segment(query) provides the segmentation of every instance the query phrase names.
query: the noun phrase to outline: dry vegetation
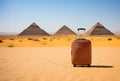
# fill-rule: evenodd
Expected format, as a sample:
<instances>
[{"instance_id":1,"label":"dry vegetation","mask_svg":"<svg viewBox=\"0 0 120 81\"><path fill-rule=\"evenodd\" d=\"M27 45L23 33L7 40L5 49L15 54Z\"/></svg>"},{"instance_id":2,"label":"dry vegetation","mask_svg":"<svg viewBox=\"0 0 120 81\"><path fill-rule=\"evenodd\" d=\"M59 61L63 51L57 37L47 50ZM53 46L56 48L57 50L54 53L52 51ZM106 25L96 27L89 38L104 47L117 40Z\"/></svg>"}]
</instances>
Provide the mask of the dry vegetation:
<instances>
[{"instance_id":1,"label":"dry vegetation","mask_svg":"<svg viewBox=\"0 0 120 81\"><path fill-rule=\"evenodd\" d=\"M3 43L2 39L1 41L0 39L0 43Z\"/></svg>"},{"instance_id":2,"label":"dry vegetation","mask_svg":"<svg viewBox=\"0 0 120 81\"><path fill-rule=\"evenodd\" d=\"M73 41L77 38L76 37L75 35L70 35L72 36L1 36L0 39L0 47L42 47L46 46L44 47L49 46L69 46L70 48L72 41ZM87 36L86 39L88 39L92 42L92 46L120 46L120 36L118 35L116 36Z\"/></svg>"}]
</instances>

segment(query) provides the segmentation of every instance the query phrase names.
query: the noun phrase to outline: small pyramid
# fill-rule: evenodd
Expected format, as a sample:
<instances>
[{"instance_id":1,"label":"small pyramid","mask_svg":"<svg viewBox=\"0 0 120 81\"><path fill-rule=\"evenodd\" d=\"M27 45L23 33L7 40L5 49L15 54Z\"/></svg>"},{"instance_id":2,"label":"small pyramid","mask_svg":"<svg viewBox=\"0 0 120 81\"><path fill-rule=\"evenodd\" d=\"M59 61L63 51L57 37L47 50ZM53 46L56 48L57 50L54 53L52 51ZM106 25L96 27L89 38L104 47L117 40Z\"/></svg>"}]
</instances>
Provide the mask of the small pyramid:
<instances>
[{"instance_id":1,"label":"small pyramid","mask_svg":"<svg viewBox=\"0 0 120 81\"><path fill-rule=\"evenodd\" d=\"M104 27L103 25L98 22L93 26L93 27L86 32L86 35L114 35L114 33L113 33L109 30Z\"/></svg>"},{"instance_id":2,"label":"small pyramid","mask_svg":"<svg viewBox=\"0 0 120 81\"><path fill-rule=\"evenodd\" d=\"M36 23L32 23L29 27L24 30L19 34L17 35L20 36L32 36L41 35L44 36L42 35L48 36L49 34L38 26Z\"/></svg>"},{"instance_id":3,"label":"small pyramid","mask_svg":"<svg viewBox=\"0 0 120 81\"><path fill-rule=\"evenodd\" d=\"M75 35L77 33L74 32L69 28L65 25L61 27L54 35Z\"/></svg>"}]
</instances>

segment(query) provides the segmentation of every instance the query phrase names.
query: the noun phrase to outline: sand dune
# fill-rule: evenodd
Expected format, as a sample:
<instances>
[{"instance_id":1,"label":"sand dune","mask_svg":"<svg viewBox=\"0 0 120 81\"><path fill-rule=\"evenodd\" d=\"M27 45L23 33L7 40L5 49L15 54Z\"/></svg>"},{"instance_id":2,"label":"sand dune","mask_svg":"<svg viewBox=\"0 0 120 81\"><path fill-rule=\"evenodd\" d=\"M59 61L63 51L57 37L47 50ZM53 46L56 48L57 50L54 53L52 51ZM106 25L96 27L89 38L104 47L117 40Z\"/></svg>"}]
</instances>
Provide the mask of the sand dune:
<instances>
[{"instance_id":1,"label":"sand dune","mask_svg":"<svg viewBox=\"0 0 120 81\"><path fill-rule=\"evenodd\" d=\"M119 75L120 73L120 63L119 65L120 59L120 47L93 47L92 52L93 50L92 57L92 63L91 67L73 67L71 63L71 57L70 53L71 49L70 47L41 47L37 48L33 47L29 48L30 47L17 47L11 48L3 47L5 48L0 48L0 81L119 81L120 79Z\"/></svg>"}]
</instances>

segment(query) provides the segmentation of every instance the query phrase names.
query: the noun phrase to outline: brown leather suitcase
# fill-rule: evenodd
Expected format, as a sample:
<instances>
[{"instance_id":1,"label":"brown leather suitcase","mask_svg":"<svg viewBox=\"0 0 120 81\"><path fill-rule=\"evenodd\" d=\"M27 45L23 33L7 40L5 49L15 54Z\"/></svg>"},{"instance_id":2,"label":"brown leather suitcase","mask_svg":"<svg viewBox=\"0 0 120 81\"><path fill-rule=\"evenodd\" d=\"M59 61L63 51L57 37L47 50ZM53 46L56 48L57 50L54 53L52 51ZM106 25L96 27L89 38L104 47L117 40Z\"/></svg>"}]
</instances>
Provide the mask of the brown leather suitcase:
<instances>
[{"instance_id":1,"label":"brown leather suitcase","mask_svg":"<svg viewBox=\"0 0 120 81\"><path fill-rule=\"evenodd\" d=\"M90 66L91 62L91 41L84 38L79 38L77 39L72 42L71 51L72 59L72 63L74 67L78 65L83 66ZM79 28L78 31L81 30L86 30L83 28Z\"/></svg>"}]
</instances>

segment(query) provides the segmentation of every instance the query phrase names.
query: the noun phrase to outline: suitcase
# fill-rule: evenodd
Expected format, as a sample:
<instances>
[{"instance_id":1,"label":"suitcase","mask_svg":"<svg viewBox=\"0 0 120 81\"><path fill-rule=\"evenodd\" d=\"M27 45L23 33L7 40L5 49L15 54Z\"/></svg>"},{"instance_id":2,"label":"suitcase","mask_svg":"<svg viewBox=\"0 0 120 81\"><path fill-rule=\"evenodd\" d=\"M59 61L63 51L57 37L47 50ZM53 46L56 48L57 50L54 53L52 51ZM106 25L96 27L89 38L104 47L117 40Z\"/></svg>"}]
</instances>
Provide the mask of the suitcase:
<instances>
[{"instance_id":1,"label":"suitcase","mask_svg":"<svg viewBox=\"0 0 120 81\"><path fill-rule=\"evenodd\" d=\"M78 38L72 42L71 50L71 54L72 60L71 58L73 66L74 67L78 66L76 65L83 66L90 66L91 62L91 41L84 38L80 38L78 34ZM78 31L79 33L79 30L84 30L85 32L85 29L83 28L79 28Z\"/></svg>"}]
</instances>

